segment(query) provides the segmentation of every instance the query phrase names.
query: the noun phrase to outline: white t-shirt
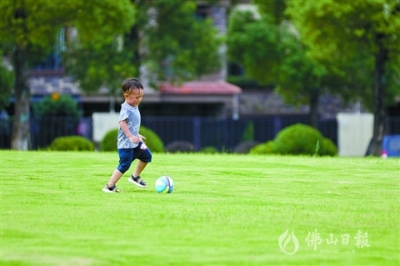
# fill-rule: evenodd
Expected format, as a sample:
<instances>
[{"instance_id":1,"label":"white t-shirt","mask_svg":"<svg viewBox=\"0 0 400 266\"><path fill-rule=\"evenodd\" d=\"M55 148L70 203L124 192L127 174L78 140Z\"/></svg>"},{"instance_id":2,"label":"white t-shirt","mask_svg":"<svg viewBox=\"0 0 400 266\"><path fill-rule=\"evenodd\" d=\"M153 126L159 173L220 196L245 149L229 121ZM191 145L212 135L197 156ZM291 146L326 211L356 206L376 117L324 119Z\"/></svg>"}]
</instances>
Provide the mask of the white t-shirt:
<instances>
[{"instance_id":1,"label":"white t-shirt","mask_svg":"<svg viewBox=\"0 0 400 266\"><path fill-rule=\"evenodd\" d=\"M140 113L137 105L134 107L124 102L125 103L121 104L121 109L119 117L119 122L125 120L132 135L137 136L138 136L140 127L141 119ZM120 127L118 133L117 148L120 149L136 148L138 144L136 142L136 144L130 141L124 133Z\"/></svg>"}]
</instances>

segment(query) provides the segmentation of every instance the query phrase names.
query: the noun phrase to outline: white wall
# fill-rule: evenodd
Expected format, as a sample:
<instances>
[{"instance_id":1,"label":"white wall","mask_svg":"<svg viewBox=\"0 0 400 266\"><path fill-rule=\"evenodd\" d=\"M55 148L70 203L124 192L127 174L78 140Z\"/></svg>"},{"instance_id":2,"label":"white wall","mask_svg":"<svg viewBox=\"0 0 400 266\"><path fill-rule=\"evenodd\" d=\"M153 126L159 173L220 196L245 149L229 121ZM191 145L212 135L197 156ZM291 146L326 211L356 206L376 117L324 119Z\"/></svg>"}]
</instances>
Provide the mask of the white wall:
<instances>
[{"instance_id":1,"label":"white wall","mask_svg":"<svg viewBox=\"0 0 400 266\"><path fill-rule=\"evenodd\" d=\"M119 123L118 121L119 117L119 113L93 113L92 117L93 119L93 138L94 142L100 142L108 131L119 128Z\"/></svg>"},{"instance_id":2,"label":"white wall","mask_svg":"<svg viewBox=\"0 0 400 266\"><path fill-rule=\"evenodd\" d=\"M373 134L373 115L368 113L359 113L355 114L347 113L337 113L338 129L338 144L339 156L365 156L368 146Z\"/></svg>"}]
</instances>

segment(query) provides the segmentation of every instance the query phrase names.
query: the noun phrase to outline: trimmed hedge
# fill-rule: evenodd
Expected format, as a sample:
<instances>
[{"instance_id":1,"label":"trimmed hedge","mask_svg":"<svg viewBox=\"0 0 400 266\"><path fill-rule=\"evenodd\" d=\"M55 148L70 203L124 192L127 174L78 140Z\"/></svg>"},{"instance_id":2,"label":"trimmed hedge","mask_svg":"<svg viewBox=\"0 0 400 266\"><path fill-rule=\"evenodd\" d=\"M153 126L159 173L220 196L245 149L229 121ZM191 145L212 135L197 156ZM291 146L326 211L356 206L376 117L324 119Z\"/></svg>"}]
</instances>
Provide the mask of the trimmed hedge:
<instances>
[{"instance_id":1,"label":"trimmed hedge","mask_svg":"<svg viewBox=\"0 0 400 266\"><path fill-rule=\"evenodd\" d=\"M218 149L212 146L207 146L203 148L199 151L199 153L208 154L215 154L219 153Z\"/></svg>"},{"instance_id":2,"label":"trimmed hedge","mask_svg":"<svg viewBox=\"0 0 400 266\"><path fill-rule=\"evenodd\" d=\"M323 149L320 154L320 155L335 156L338 154L338 150L336 146L330 139L326 138L324 138L323 143Z\"/></svg>"},{"instance_id":3,"label":"trimmed hedge","mask_svg":"<svg viewBox=\"0 0 400 266\"><path fill-rule=\"evenodd\" d=\"M165 149L163 141L161 139L155 132L148 128L141 125L139 133L142 135L147 138L146 139L145 141L147 146L151 151L151 152L158 153L164 153L165 151Z\"/></svg>"},{"instance_id":4,"label":"trimmed hedge","mask_svg":"<svg viewBox=\"0 0 400 266\"><path fill-rule=\"evenodd\" d=\"M252 154L274 154L275 150L275 146L274 141L268 141L268 142L257 145L251 149L249 153Z\"/></svg>"},{"instance_id":5,"label":"trimmed hedge","mask_svg":"<svg viewBox=\"0 0 400 266\"><path fill-rule=\"evenodd\" d=\"M162 153L165 151L164 144L160 138L155 132L150 129L143 126L141 126L139 131L141 135L142 135L146 138L145 142L147 147L149 148L151 152L158 153ZM104 137L103 138L100 144L100 150L103 151L117 151L117 145L118 129L115 129L108 131Z\"/></svg>"},{"instance_id":6,"label":"trimmed hedge","mask_svg":"<svg viewBox=\"0 0 400 266\"><path fill-rule=\"evenodd\" d=\"M114 129L109 131L108 131L100 143L100 151L117 151L117 143L118 129Z\"/></svg>"},{"instance_id":7,"label":"trimmed hedge","mask_svg":"<svg viewBox=\"0 0 400 266\"><path fill-rule=\"evenodd\" d=\"M64 136L62 137L58 137L55 139L53 141L47 148L48 150L55 151L93 151L95 150L94 143L88 139L85 138L81 136Z\"/></svg>"},{"instance_id":8,"label":"trimmed hedge","mask_svg":"<svg viewBox=\"0 0 400 266\"><path fill-rule=\"evenodd\" d=\"M303 155L329 155L333 156L337 154L332 147L333 143L325 140L322 134L316 129L310 126L302 124L296 124L283 129L279 132L274 141L274 152L280 154Z\"/></svg>"},{"instance_id":9,"label":"trimmed hedge","mask_svg":"<svg viewBox=\"0 0 400 266\"><path fill-rule=\"evenodd\" d=\"M274 141L269 141L254 147L250 150L250 154L279 154L286 155L284 154L297 155L318 155L337 156L337 148L331 140L323 137L323 135L316 129L310 126L302 124L295 124L284 129L279 132Z\"/></svg>"},{"instance_id":10,"label":"trimmed hedge","mask_svg":"<svg viewBox=\"0 0 400 266\"><path fill-rule=\"evenodd\" d=\"M46 117L50 116L53 117L58 116L69 117L73 117L79 119L80 115L81 115L78 106L78 102L73 97L69 95L57 94L52 94L54 95L44 97L41 101L32 105L33 110L35 115L39 117Z\"/></svg>"}]
</instances>

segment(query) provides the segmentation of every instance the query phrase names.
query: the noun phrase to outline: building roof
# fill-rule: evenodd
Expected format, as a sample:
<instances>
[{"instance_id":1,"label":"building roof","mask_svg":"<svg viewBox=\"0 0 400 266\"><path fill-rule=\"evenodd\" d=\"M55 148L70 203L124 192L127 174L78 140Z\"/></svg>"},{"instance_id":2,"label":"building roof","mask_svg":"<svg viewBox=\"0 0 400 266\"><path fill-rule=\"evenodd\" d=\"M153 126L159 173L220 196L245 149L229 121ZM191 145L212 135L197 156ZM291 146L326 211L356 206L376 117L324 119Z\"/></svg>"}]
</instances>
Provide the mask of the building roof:
<instances>
[{"instance_id":1,"label":"building roof","mask_svg":"<svg viewBox=\"0 0 400 266\"><path fill-rule=\"evenodd\" d=\"M160 85L159 89L162 94L178 94L183 95L188 94L199 95L197 94L218 95L231 95L243 93L242 92L241 88L235 85L228 83L224 81L192 81L190 82L186 82L180 85L168 83L164 83Z\"/></svg>"}]
</instances>

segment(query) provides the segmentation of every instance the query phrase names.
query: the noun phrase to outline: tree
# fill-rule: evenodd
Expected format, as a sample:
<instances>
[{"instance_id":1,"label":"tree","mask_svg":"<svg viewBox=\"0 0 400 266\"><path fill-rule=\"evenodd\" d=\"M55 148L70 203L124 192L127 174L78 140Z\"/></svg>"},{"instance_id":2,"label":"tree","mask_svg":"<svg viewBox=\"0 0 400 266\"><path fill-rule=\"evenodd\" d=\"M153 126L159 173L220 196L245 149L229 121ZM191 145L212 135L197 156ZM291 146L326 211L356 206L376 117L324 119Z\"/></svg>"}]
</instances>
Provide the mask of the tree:
<instances>
[{"instance_id":1,"label":"tree","mask_svg":"<svg viewBox=\"0 0 400 266\"><path fill-rule=\"evenodd\" d=\"M114 1L110 0L96 0L86 1L72 0L68 1L58 0L2 0L0 4L2 15L0 21L0 38L2 43L14 48L12 54L15 77L14 93L15 97L15 112L11 145L12 149L23 150L28 150L30 107L30 90L28 82L29 74L28 60L31 55L38 51L48 50L55 42L56 33L63 27L76 27L79 33L78 38L81 43L90 43L100 45L127 31L134 22L135 14L135 9L129 0Z\"/></svg>"},{"instance_id":2,"label":"tree","mask_svg":"<svg viewBox=\"0 0 400 266\"><path fill-rule=\"evenodd\" d=\"M137 9L136 22L127 33L100 45L84 44L73 40L69 43L65 58L68 73L78 81L82 90L89 93L97 93L101 87L108 88L111 98L115 97L117 90L120 86L121 80L129 76L144 74L144 78L149 79L151 87L158 88L158 82L190 80L218 69L221 64L221 57L219 51L222 41L210 19L198 19L195 15L197 1L165 0L131 0ZM217 0L207 0L216 5ZM115 106L111 105L109 109L113 110Z\"/></svg>"},{"instance_id":3,"label":"tree","mask_svg":"<svg viewBox=\"0 0 400 266\"><path fill-rule=\"evenodd\" d=\"M286 102L296 105L308 103L310 107L309 118L310 125L316 128L318 119L318 103L320 95L323 90L323 82L327 72L324 66L308 56L308 50L296 33L291 24L276 15L272 15L266 12L260 13L237 11L233 11L230 17L227 41L228 47L228 56L232 61L243 65L247 75L257 80L260 84L265 85L272 83L276 85L277 92L283 96ZM271 1L261 2L265 5L262 11L272 6ZM278 14L282 14L282 7L276 9Z\"/></svg>"},{"instance_id":4,"label":"tree","mask_svg":"<svg viewBox=\"0 0 400 266\"><path fill-rule=\"evenodd\" d=\"M270 16L266 16L260 17L260 15L250 11L233 10L229 17L227 40L228 52L228 57L231 61L239 64L243 66L248 76L257 80L261 85L265 85L276 82L276 77L278 74L278 69L281 58L278 45L279 39L279 32L273 23Z\"/></svg>"},{"instance_id":5,"label":"tree","mask_svg":"<svg viewBox=\"0 0 400 266\"><path fill-rule=\"evenodd\" d=\"M137 42L136 58L139 63L141 68L145 68L154 83L158 81L180 81L193 79L212 72L220 68L221 64L221 56L219 52L223 39L219 37L217 29L213 25L211 19L204 19L196 17L195 13L198 1L194 0L188 0L184 1L178 0L133 0L138 8L138 22L132 30L129 36L132 43ZM215 0L202 1L204 2L216 3Z\"/></svg>"},{"instance_id":6,"label":"tree","mask_svg":"<svg viewBox=\"0 0 400 266\"><path fill-rule=\"evenodd\" d=\"M398 36L400 29L400 0L393 0L339 1L335 0L315 1L289 1L287 13L300 31L304 40L311 48L313 58L332 63L332 70L339 74L351 84L356 84L357 80L345 76L357 73L356 78L361 76L359 72L347 73L340 68L348 62L344 70L351 69L355 70L355 66L350 67L353 57L364 58L360 61L365 63L363 76L373 77L373 83L368 86L370 93L361 94L360 98L365 99L364 95L372 95L372 103L365 106L373 106L374 121L373 134L370 145L370 151L372 155L380 156L382 138L385 133L385 108L388 104L387 99L394 101L394 94L400 91L397 83L399 78L400 40ZM348 85L347 90L353 90ZM346 93L346 88L340 92Z\"/></svg>"},{"instance_id":7,"label":"tree","mask_svg":"<svg viewBox=\"0 0 400 266\"><path fill-rule=\"evenodd\" d=\"M325 66L319 62L311 58L308 53L308 48L302 43L301 39L287 28L281 32L280 47L281 58L278 70L279 69L276 80L277 92L284 98L286 102L294 105L307 104L309 105L309 124L316 129L318 128L318 113L320 96L326 91L326 81L329 74ZM287 27L291 27L290 23L285 25L281 25L281 28Z\"/></svg>"},{"instance_id":8,"label":"tree","mask_svg":"<svg viewBox=\"0 0 400 266\"><path fill-rule=\"evenodd\" d=\"M260 13L270 15L273 19L274 24L276 25L280 25L284 20L288 20L288 18L285 14L285 13L287 6L287 2L290 0L253 0L253 2L257 7Z\"/></svg>"},{"instance_id":9,"label":"tree","mask_svg":"<svg viewBox=\"0 0 400 266\"><path fill-rule=\"evenodd\" d=\"M88 44L83 44L74 40L69 41L67 50L64 54L64 60L67 74L73 77L75 81L79 82L81 90L89 94L97 94L101 88L107 88L110 98L110 112L114 112L114 108L115 98L122 82L126 77L137 76L138 70L137 66L133 63L134 51L130 45L124 44L122 36L118 36L113 40L109 40L100 45ZM85 57L85 61L80 59Z\"/></svg>"},{"instance_id":10,"label":"tree","mask_svg":"<svg viewBox=\"0 0 400 266\"><path fill-rule=\"evenodd\" d=\"M12 71L8 69L4 66L3 59L0 59L0 111L1 111L6 107L8 106L9 100L11 96L11 92L13 81L13 75ZM4 54L3 53L0 49L0 55Z\"/></svg>"}]
</instances>

